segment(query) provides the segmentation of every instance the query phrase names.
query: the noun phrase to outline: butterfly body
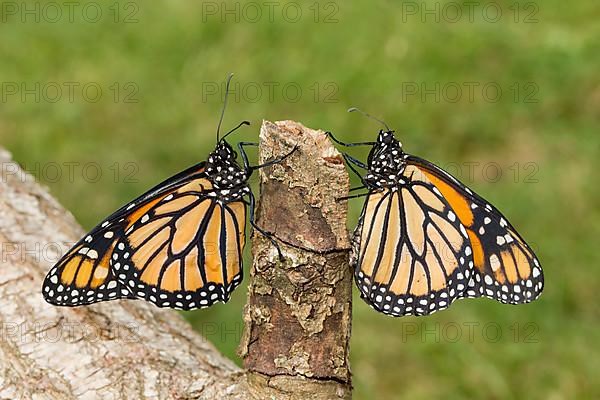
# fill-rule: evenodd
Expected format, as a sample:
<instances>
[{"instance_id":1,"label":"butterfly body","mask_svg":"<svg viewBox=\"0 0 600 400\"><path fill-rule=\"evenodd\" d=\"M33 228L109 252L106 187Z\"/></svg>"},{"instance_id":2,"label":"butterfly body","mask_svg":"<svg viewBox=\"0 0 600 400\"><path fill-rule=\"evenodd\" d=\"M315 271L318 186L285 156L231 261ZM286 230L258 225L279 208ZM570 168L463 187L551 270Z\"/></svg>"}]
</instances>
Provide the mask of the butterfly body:
<instances>
[{"instance_id":1,"label":"butterfly body","mask_svg":"<svg viewBox=\"0 0 600 400\"><path fill-rule=\"evenodd\" d=\"M543 275L538 261L532 250L498 210L442 169L427 161L404 152L400 143L389 129L380 131L376 142L366 143L372 145L366 165L346 155L348 161L368 171L361 180L368 191L366 200L353 236L351 262L361 297L376 310L393 316L416 315L427 315L446 308L456 299L470 297L486 297L510 304L528 303L538 297L543 288Z\"/></svg>"},{"instance_id":2,"label":"butterfly body","mask_svg":"<svg viewBox=\"0 0 600 400\"><path fill-rule=\"evenodd\" d=\"M402 174L406 166L405 158L400 142L394 138L393 132L383 131L379 135L378 140L371 150L368 159L368 172L364 179L366 187L373 190L380 188L395 188L406 183Z\"/></svg>"},{"instance_id":3,"label":"butterfly body","mask_svg":"<svg viewBox=\"0 0 600 400\"><path fill-rule=\"evenodd\" d=\"M250 193L250 189L247 183L252 171L242 168L236 161L237 154L228 143L223 141L219 143L215 151L209 155L206 165L207 178L211 183L214 189L211 195L219 198L223 202L235 201Z\"/></svg>"}]
</instances>

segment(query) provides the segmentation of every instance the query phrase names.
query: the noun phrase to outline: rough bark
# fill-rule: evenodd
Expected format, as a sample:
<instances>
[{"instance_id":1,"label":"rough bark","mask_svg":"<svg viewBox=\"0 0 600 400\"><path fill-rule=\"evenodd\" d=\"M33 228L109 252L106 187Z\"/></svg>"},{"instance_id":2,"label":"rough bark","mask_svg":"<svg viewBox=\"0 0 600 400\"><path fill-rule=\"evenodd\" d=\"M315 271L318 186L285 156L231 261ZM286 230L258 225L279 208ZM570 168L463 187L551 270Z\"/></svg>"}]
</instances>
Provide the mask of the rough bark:
<instances>
[{"instance_id":1,"label":"rough bark","mask_svg":"<svg viewBox=\"0 0 600 400\"><path fill-rule=\"evenodd\" d=\"M265 121L261 134L261 159L269 159L286 151L298 142L300 150L283 164L268 169L261 175L262 193L259 223L286 242L305 250L281 244L285 261L280 263L271 244L259 235L254 235L253 247L255 258L248 303L245 309L246 332L240 348L249 372L237 367L200 336L174 311L157 308L142 301L116 301L75 308L52 307L44 302L40 290L43 277L64 251L84 233L69 213L0 149L0 215L0 399L183 399L350 399L350 375L347 361L350 330L350 277L347 265L346 209L333 198L347 192L348 179L340 157L321 132L316 132L290 122L272 124Z\"/></svg>"},{"instance_id":2,"label":"rough bark","mask_svg":"<svg viewBox=\"0 0 600 400\"><path fill-rule=\"evenodd\" d=\"M261 129L259 158L261 163L280 157L297 145L297 151L284 161L260 172L261 193L256 224L273 234L283 253L283 259L279 258L276 248L268 239L255 231L253 239L253 264L247 302L244 313L245 331L239 350L249 374L249 382L252 388L271 388L276 398L297 399L320 399L351 398L351 388L348 358L351 318L351 275L348 265L348 238L346 226L347 203L335 200L348 192L349 181L341 156L332 145L323 131L315 131L292 121L264 122ZM281 397L293 388L296 393Z\"/></svg>"}]
</instances>

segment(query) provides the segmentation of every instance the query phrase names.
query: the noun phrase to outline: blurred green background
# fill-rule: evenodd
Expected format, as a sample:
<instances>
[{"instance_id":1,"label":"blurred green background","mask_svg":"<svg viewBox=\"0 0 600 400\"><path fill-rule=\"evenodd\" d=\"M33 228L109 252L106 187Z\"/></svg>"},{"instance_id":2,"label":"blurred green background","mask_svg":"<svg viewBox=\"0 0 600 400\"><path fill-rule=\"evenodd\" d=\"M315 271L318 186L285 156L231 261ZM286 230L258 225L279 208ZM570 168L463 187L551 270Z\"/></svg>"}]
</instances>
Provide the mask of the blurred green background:
<instances>
[{"instance_id":1,"label":"blurred green background","mask_svg":"<svg viewBox=\"0 0 600 400\"><path fill-rule=\"evenodd\" d=\"M205 158L215 143L214 133L222 101L224 77L234 71L232 99L224 121L227 128L246 118L254 125L243 129L233 141L256 139L261 120L296 119L311 127L329 129L346 141L371 140L380 126L366 118L344 111L355 105L386 120L398 133L406 151L439 163L498 206L535 248L547 274L545 292L537 302L524 306L507 306L488 300L459 301L448 310L429 317L395 319L376 314L355 296L351 358L356 399L600 399L600 312L597 296L600 279L600 257L592 242L600 236L600 191L595 173L600 166L600 7L596 1L494 2L227 2L164 0L151 2L20 2L2 1L0 19L0 141L27 170L37 176L86 229L155 183ZM229 304L184 315L221 350L235 361L245 290L242 286ZM358 201L350 203L352 228L362 204ZM365 159L366 149L356 149L352 155Z\"/></svg>"}]
</instances>

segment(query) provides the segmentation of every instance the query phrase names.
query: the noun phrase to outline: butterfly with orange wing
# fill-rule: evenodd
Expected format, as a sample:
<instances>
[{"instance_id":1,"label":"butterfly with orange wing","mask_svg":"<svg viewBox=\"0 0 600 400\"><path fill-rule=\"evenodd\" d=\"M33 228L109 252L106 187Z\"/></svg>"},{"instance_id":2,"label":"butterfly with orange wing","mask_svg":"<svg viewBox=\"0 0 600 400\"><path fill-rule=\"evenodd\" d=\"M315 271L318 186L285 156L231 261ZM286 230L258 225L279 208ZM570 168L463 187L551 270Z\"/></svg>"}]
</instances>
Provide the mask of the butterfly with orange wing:
<instances>
[{"instance_id":1,"label":"butterfly with orange wing","mask_svg":"<svg viewBox=\"0 0 600 400\"><path fill-rule=\"evenodd\" d=\"M400 143L386 124L386 130L380 130L376 142L344 143L331 136L337 143L346 146L372 145L366 164L344 153L348 166L360 177L368 193L347 198L367 196L358 224L353 236L351 262L361 297L376 310L392 316L427 315L446 308L456 299L484 296L504 303L519 304L531 302L541 294L544 285L542 271L537 258L530 247L501 213L497 209L441 168L419 157L405 153ZM367 170L365 177L354 166Z\"/></svg>"},{"instance_id":2,"label":"butterfly with orange wing","mask_svg":"<svg viewBox=\"0 0 600 400\"><path fill-rule=\"evenodd\" d=\"M48 273L43 283L42 292L47 303L60 306L77 306L121 298L148 300L158 306L187 310L207 307L218 301L227 302L232 292L242 281L242 253L245 242L246 209L250 206L250 222L253 227L273 241L272 237L254 224L254 197L247 182L253 171L280 162L294 151L279 159L256 166L249 165L244 146L257 143L242 142L237 145L244 161L241 167L236 160L237 153L224 139L238 128L249 124L246 120L219 139L219 130L223 116L222 112L217 133L217 145L206 161L195 165L163 182L115 212L81 239ZM226 83L228 89L231 75Z\"/></svg>"}]
</instances>

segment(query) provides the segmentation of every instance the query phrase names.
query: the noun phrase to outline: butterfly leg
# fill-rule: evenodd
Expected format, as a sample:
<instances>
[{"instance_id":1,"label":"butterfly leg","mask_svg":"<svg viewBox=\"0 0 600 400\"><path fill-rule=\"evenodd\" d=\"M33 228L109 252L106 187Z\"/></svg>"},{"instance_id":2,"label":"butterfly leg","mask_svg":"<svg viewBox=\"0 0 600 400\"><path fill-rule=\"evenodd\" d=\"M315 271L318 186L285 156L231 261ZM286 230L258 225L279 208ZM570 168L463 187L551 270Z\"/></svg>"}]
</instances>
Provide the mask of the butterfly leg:
<instances>
[{"instance_id":1,"label":"butterfly leg","mask_svg":"<svg viewBox=\"0 0 600 400\"><path fill-rule=\"evenodd\" d=\"M250 171L251 169L249 163L247 154L244 149L244 146L258 146L258 143L254 142L239 142L238 144L238 148L242 157L243 162L245 171Z\"/></svg>"},{"instance_id":2,"label":"butterfly leg","mask_svg":"<svg viewBox=\"0 0 600 400\"><path fill-rule=\"evenodd\" d=\"M332 132L329 131L325 133L336 143L343 146L347 147L364 146L362 145L368 146L372 146L376 144L376 142L364 142L346 143L341 141L336 138L335 137Z\"/></svg>"},{"instance_id":3,"label":"butterfly leg","mask_svg":"<svg viewBox=\"0 0 600 400\"><path fill-rule=\"evenodd\" d=\"M250 218L250 222L251 226L255 229L270 241L277 250L280 262L284 260L280 247L276 241L273 235L265 231L261 228L255 223L255 199L254 195L250 191L249 195Z\"/></svg>"},{"instance_id":4,"label":"butterfly leg","mask_svg":"<svg viewBox=\"0 0 600 400\"><path fill-rule=\"evenodd\" d=\"M244 146L257 146L260 144L253 142L241 142L237 144L242 156L245 170L250 172L259 169L263 168L280 163L290 156L296 151L298 150L298 146L296 146L287 154L277 159L272 160L263 164L258 165L254 166L250 166L248 160L247 155L244 149Z\"/></svg>"},{"instance_id":5,"label":"butterfly leg","mask_svg":"<svg viewBox=\"0 0 600 400\"><path fill-rule=\"evenodd\" d=\"M341 153L346 161L348 166L359 178L361 180L362 186L352 188L348 191L351 192L365 188L365 182L363 176L354 166L355 165L359 167L365 169L369 169L365 164L351 156L345 153ZM366 194L360 194L360 195L337 198L336 201L340 201L347 200L351 198L361 197Z\"/></svg>"},{"instance_id":6,"label":"butterfly leg","mask_svg":"<svg viewBox=\"0 0 600 400\"><path fill-rule=\"evenodd\" d=\"M351 199L363 197L368 195L370 193L368 192L364 193L358 194L357 195L347 196L336 198L336 201L341 202L341 201L345 201ZM361 189L362 189L362 187L360 188L355 188L356 190Z\"/></svg>"},{"instance_id":7,"label":"butterfly leg","mask_svg":"<svg viewBox=\"0 0 600 400\"><path fill-rule=\"evenodd\" d=\"M368 166L362 162L346 153L343 153L344 158L350 163L363 169L368 170Z\"/></svg>"},{"instance_id":8,"label":"butterfly leg","mask_svg":"<svg viewBox=\"0 0 600 400\"><path fill-rule=\"evenodd\" d=\"M356 165L366 169L366 166L359 161L348 155L344 153L342 153L343 156L346 161L348 166L352 171L354 173L358 176L361 181L364 187L365 183L363 177L363 175L353 166Z\"/></svg>"},{"instance_id":9,"label":"butterfly leg","mask_svg":"<svg viewBox=\"0 0 600 400\"><path fill-rule=\"evenodd\" d=\"M255 170L267 167L273 165L281 163L283 161L293 154L294 152L298 150L298 146L294 146L294 147L290 152L285 155L281 157L259 165L250 167L253 170Z\"/></svg>"}]
</instances>

